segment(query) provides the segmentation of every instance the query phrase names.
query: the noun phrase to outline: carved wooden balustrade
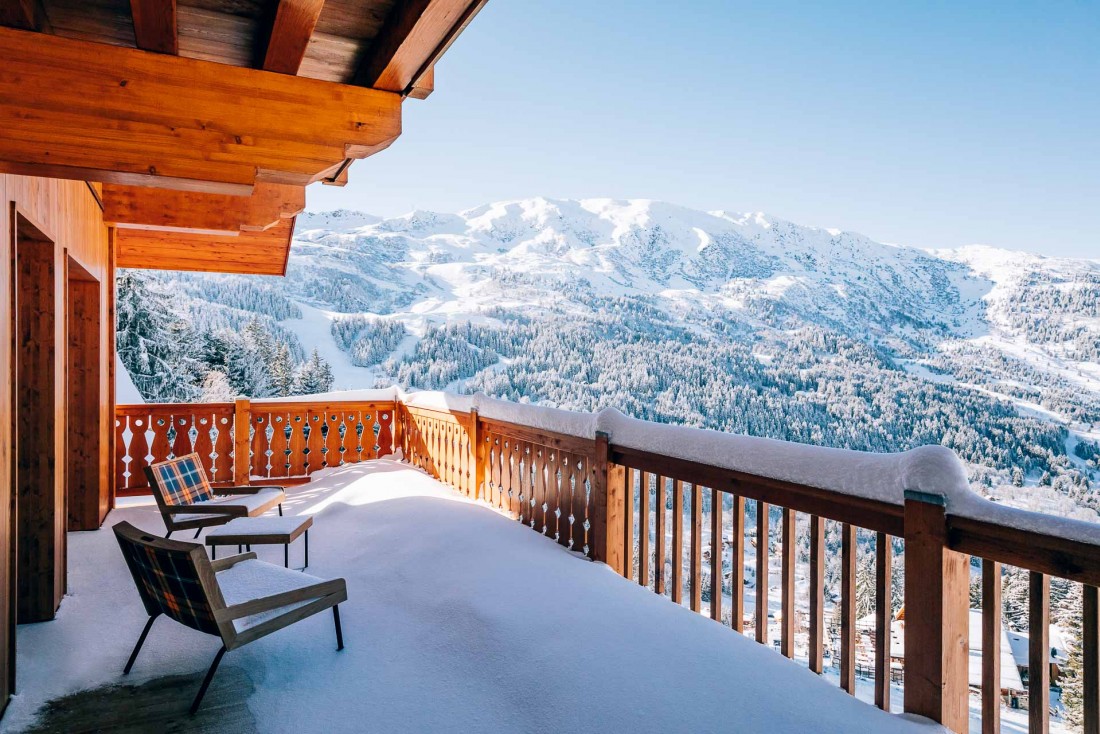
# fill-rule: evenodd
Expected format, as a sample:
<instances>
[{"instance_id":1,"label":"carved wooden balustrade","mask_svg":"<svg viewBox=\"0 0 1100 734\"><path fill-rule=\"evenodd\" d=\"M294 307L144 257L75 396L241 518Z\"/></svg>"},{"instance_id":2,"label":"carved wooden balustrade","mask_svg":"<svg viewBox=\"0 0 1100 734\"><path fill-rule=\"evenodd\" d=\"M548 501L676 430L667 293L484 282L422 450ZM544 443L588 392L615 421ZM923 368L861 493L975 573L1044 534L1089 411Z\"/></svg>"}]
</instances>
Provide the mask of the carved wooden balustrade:
<instances>
[{"instance_id":1,"label":"carved wooden balustrade","mask_svg":"<svg viewBox=\"0 0 1100 734\"><path fill-rule=\"evenodd\" d=\"M303 479L322 468L363 461L389 455L393 450L394 401L366 402L314 403L239 399L231 403L117 405L114 436L116 493L120 495L147 493L149 489L142 469L152 463L194 452L198 454L214 485L246 484L252 479Z\"/></svg>"},{"instance_id":2,"label":"carved wooden balustrade","mask_svg":"<svg viewBox=\"0 0 1100 734\"><path fill-rule=\"evenodd\" d=\"M835 659L841 687L854 695L857 685L873 687L876 706L891 710L891 692L904 682L904 711L925 715L958 732L968 731L971 718L969 669L970 568L982 569L982 647L980 721L983 734L1001 731L1001 569L1008 564L1030 571L1029 732L1047 732L1050 725L1049 619L1051 575L1082 584L1081 630L1083 732L1100 734L1100 535L1079 522L1073 538L1053 530L953 514L944 496L908 491L896 501L868 498L692 461L668 451L641 450L615 443L615 436L593 430L578 436L482 415L474 408L427 407L408 400L324 403L240 400L233 404L119 406L116 415L116 479L120 493L142 491L144 464L195 450L216 483L303 479L321 468L381 458L400 450L400 457L472 499L482 501L574 551L604 562L634 582L769 646L775 641L779 653L822 674ZM874 554L873 662L863 667L858 660L857 561L861 554ZM892 627L898 624L892 575L904 563L904 650L892 649ZM828 585L826 535L839 536L839 585ZM750 580L770 580L777 569L778 591ZM796 584L801 559L807 589ZM825 608L835 601L829 622Z\"/></svg>"}]
</instances>

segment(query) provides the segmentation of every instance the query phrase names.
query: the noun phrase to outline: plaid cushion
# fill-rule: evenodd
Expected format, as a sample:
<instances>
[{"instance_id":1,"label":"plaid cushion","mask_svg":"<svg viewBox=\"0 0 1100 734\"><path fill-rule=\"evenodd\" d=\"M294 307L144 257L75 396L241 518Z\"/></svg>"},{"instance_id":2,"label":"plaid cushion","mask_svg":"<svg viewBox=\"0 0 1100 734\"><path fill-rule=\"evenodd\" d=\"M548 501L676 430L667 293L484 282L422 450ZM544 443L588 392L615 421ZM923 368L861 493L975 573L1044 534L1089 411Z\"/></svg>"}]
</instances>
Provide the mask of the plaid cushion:
<instances>
[{"instance_id":1,"label":"plaid cushion","mask_svg":"<svg viewBox=\"0 0 1100 734\"><path fill-rule=\"evenodd\" d=\"M170 505L186 505L208 500L214 496L198 454L193 453L154 465L150 467L163 494L165 502Z\"/></svg>"},{"instance_id":2,"label":"plaid cushion","mask_svg":"<svg viewBox=\"0 0 1100 734\"><path fill-rule=\"evenodd\" d=\"M126 558L146 607L151 615L155 610L191 628L218 636L219 631L209 604L198 578L196 569L187 551L170 551L131 541L118 535L121 549Z\"/></svg>"}]
</instances>

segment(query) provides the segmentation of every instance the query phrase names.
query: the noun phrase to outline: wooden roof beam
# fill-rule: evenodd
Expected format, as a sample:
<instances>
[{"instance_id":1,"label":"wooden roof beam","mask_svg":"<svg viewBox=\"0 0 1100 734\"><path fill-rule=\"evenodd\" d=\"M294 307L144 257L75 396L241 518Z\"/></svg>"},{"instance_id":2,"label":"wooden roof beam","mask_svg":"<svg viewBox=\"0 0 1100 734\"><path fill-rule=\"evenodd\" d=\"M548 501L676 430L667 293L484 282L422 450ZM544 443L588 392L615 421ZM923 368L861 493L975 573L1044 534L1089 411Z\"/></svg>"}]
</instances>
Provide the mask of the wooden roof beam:
<instances>
[{"instance_id":1,"label":"wooden roof beam","mask_svg":"<svg viewBox=\"0 0 1100 734\"><path fill-rule=\"evenodd\" d=\"M256 184L251 196L235 196L134 186L104 185L102 193L104 223L127 229L154 229L170 231L199 231L209 233L236 234L242 231L265 231L302 212L305 206L304 187L260 182Z\"/></svg>"},{"instance_id":2,"label":"wooden roof beam","mask_svg":"<svg viewBox=\"0 0 1100 734\"><path fill-rule=\"evenodd\" d=\"M427 99L434 90L435 78L433 66L422 76L412 83L408 91L408 96L412 98L422 100Z\"/></svg>"},{"instance_id":3,"label":"wooden roof beam","mask_svg":"<svg viewBox=\"0 0 1100 734\"><path fill-rule=\"evenodd\" d=\"M388 16L378 36L373 42L356 75L354 83L404 95L409 94L420 85L420 80L431 71L435 63L484 5L487 0L399 0Z\"/></svg>"},{"instance_id":4,"label":"wooden roof beam","mask_svg":"<svg viewBox=\"0 0 1100 734\"><path fill-rule=\"evenodd\" d=\"M139 48L148 51L173 55L179 54L177 23L177 0L130 0L136 43Z\"/></svg>"},{"instance_id":5,"label":"wooden roof beam","mask_svg":"<svg viewBox=\"0 0 1100 734\"><path fill-rule=\"evenodd\" d=\"M279 0L263 63L264 70L285 74L296 75L305 56L310 40L324 4L324 0Z\"/></svg>"},{"instance_id":6,"label":"wooden roof beam","mask_svg":"<svg viewBox=\"0 0 1100 734\"><path fill-rule=\"evenodd\" d=\"M292 217L267 230L258 232L242 232L236 235L194 233L157 230L115 229L117 267L164 270L179 270L284 276L295 224Z\"/></svg>"},{"instance_id":7,"label":"wooden roof beam","mask_svg":"<svg viewBox=\"0 0 1100 734\"><path fill-rule=\"evenodd\" d=\"M347 159L363 158L387 147L401 132L401 96L376 90L4 28L0 28L0 130L0 172L249 196L256 181L306 186Z\"/></svg>"}]
</instances>

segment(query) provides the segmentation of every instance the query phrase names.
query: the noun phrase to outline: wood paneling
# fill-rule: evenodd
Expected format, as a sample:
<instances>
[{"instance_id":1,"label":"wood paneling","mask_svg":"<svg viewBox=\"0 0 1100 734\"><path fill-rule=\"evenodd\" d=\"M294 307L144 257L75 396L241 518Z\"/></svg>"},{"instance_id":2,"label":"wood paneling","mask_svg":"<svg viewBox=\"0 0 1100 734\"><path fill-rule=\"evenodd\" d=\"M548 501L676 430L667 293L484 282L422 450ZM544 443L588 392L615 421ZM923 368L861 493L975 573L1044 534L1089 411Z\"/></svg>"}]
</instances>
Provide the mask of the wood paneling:
<instances>
[{"instance_id":1,"label":"wood paneling","mask_svg":"<svg viewBox=\"0 0 1100 734\"><path fill-rule=\"evenodd\" d=\"M59 263L63 247L84 265L88 273L103 283L112 283L113 277L109 257L107 228L103 226L96 200L84 182L13 176L0 174L0 300L5 305L5 317L0 320L0 587L4 596L0 603L0 659L0 689L0 704L14 686L14 629L16 600L15 571L17 557L12 544L17 518L13 512L14 482L12 450L16 440L13 430L14 357L13 352L13 251L15 224L15 206L49 240L55 243ZM113 408L110 404L107 362L109 358L109 318L101 321L101 375L97 392L100 423L105 429L100 441L106 446L108 420L113 420ZM64 515L58 515L55 552L64 553ZM106 315L110 287L104 287L100 294L100 307ZM56 576L51 594L57 597L65 579ZM62 319L55 319L57 343L62 344ZM53 444L60 451L65 437L56 430ZM64 312L63 294L59 289L56 294L60 314ZM59 481L56 488L62 503L64 485ZM60 411L56 424L64 425L64 413ZM58 461L59 475L64 473L64 461ZM104 454L104 472L110 458ZM57 394L64 396L59 384Z\"/></svg>"},{"instance_id":2,"label":"wood paneling","mask_svg":"<svg viewBox=\"0 0 1100 734\"><path fill-rule=\"evenodd\" d=\"M9 29L0 29L0 56L6 60L0 79L0 121L6 133L0 139L0 166L7 172L246 195L257 180L306 186L346 159L364 157L387 147L400 133L400 95L283 75Z\"/></svg>"},{"instance_id":3,"label":"wood paneling","mask_svg":"<svg viewBox=\"0 0 1100 734\"><path fill-rule=\"evenodd\" d=\"M280 224L266 231L254 232L242 232L235 236L155 230L116 229L117 267L274 275L284 275L293 233L293 220L282 220Z\"/></svg>"},{"instance_id":4,"label":"wood paneling","mask_svg":"<svg viewBox=\"0 0 1100 734\"><path fill-rule=\"evenodd\" d=\"M17 485L17 551L18 621L35 622L52 619L64 592L65 580L64 535L65 531L63 470L64 424L62 382L64 367L57 362L63 353L59 336L64 324L63 290L57 248L39 229L16 213L15 241L16 339L16 377Z\"/></svg>"},{"instance_id":5,"label":"wood paneling","mask_svg":"<svg viewBox=\"0 0 1100 734\"><path fill-rule=\"evenodd\" d=\"M101 307L101 284L69 257L68 275L66 331L67 335L67 375L65 379L67 423L66 446L66 490L69 530L94 530L100 527L108 511L109 491L105 445L102 441L104 432L103 417L99 409L101 377L103 366L102 320L105 315Z\"/></svg>"}]
</instances>

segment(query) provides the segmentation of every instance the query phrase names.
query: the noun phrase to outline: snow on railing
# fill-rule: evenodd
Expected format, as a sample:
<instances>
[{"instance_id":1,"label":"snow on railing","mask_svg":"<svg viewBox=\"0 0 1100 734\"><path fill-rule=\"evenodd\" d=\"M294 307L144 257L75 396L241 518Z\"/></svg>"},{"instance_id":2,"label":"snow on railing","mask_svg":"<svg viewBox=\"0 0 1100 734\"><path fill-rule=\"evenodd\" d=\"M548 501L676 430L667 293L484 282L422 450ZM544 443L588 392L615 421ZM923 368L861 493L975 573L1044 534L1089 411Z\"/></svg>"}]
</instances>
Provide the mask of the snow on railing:
<instances>
[{"instance_id":1,"label":"snow on railing","mask_svg":"<svg viewBox=\"0 0 1100 734\"><path fill-rule=\"evenodd\" d=\"M874 620L875 702L887 711L898 659L889 646L896 621L892 601L892 566L905 560L904 710L930 717L955 731L968 730L970 554L983 559L983 638L999 641L1001 563L1030 571L1030 646L1036 672L1029 680L1030 731L1046 731L1049 713L1048 624L1050 575L1082 583L1083 717L1089 732L1100 730L1100 526L1001 506L971 491L963 464L951 450L933 445L888 455L811 446L632 419L613 409L582 413L473 395L405 391L393 388L204 406L117 406L116 489L135 489L144 463L195 450L220 480L305 478L316 469L396 454L473 499L484 501L565 546L605 562L620 574L726 624L770 645L775 624L780 652L795 657L796 619L804 613L794 600L799 516L809 520L808 652L810 669L821 673L829 639L824 622L826 565L838 559L825 542L828 527L840 530L840 626L835 632L842 688L856 692L856 582L858 553L874 549ZM999 730L1000 654L988 645L982 650L983 731ZM781 572L779 615L768 603L768 584L753 584L753 614L747 614L746 571L769 580L773 542Z\"/></svg>"}]
</instances>

